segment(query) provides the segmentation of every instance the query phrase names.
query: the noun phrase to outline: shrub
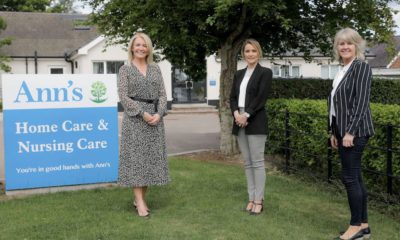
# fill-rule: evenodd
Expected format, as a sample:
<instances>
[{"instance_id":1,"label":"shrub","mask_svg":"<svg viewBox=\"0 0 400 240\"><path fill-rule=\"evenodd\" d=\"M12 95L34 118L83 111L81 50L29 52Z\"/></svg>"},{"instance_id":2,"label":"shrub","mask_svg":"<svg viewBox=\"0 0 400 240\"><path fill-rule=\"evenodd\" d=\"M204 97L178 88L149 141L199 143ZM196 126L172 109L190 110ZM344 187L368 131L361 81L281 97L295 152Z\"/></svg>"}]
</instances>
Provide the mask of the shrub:
<instances>
[{"instance_id":1,"label":"shrub","mask_svg":"<svg viewBox=\"0 0 400 240\"><path fill-rule=\"evenodd\" d=\"M327 162L328 143L329 135L327 131L328 127L327 104L325 100L274 99L267 101L269 131L266 152L272 154L283 154L285 141L285 110L289 110L290 144L291 155L290 162L290 166L297 170L307 170L321 176L327 176ZM387 145L386 125L391 124L397 126L393 128L393 148L400 150L400 105L386 105L373 103L371 106L376 133L370 140L363 157L363 167L372 171L380 172L386 175L386 153L385 148ZM365 181L376 190L382 191L386 191L386 176L364 173ZM395 152L393 152L393 176L400 176L400 152ZM334 159L334 172L337 177L340 169L340 168L337 154L335 152ZM395 191L400 195L400 181L398 180L393 182Z\"/></svg>"},{"instance_id":2,"label":"shrub","mask_svg":"<svg viewBox=\"0 0 400 240\"><path fill-rule=\"evenodd\" d=\"M332 80L318 79L274 79L272 83L271 98L277 98L275 99L283 98L306 99L326 99L330 93L332 86ZM377 103L390 104L400 104L400 94L398 94L400 91L400 80L391 80L374 78L372 82L371 93L371 102Z\"/></svg>"}]
</instances>

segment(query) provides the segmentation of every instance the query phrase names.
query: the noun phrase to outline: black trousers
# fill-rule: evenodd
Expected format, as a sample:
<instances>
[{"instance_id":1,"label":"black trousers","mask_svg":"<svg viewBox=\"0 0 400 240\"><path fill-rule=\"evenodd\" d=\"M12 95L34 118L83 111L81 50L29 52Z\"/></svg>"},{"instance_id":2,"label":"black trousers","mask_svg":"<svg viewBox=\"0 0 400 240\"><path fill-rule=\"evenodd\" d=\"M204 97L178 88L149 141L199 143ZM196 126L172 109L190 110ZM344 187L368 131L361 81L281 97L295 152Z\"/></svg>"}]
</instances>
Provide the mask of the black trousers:
<instances>
[{"instance_id":1,"label":"black trousers","mask_svg":"<svg viewBox=\"0 0 400 240\"><path fill-rule=\"evenodd\" d=\"M353 141L354 147L344 147L343 144L342 137L338 136L338 134L335 134L338 141L338 145L339 153L341 161L342 169L342 181L346 189L347 193L348 201L351 213L350 225L358 226L362 223L367 223L368 221L367 207L368 195L366 188L362 180L361 165L361 159L363 151L368 141L369 137L355 137ZM337 129L336 126L332 126L335 128ZM339 131L333 131L337 133Z\"/></svg>"}]
</instances>

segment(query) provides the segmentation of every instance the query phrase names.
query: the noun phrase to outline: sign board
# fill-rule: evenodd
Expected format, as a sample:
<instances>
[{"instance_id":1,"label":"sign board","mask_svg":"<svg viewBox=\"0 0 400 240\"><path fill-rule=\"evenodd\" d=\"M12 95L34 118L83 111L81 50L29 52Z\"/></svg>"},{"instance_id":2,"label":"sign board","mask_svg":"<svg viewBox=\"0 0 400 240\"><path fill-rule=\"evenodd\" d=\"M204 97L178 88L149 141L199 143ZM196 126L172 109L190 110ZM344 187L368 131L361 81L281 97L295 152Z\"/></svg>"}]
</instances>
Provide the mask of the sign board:
<instances>
[{"instance_id":1,"label":"sign board","mask_svg":"<svg viewBox=\"0 0 400 240\"><path fill-rule=\"evenodd\" d=\"M108 182L116 181L118 173L118 123L116 75L80 75L76 74L54 75L2 75L5 172L6 191L12 190Z\"/></svg>"}]
</instances>

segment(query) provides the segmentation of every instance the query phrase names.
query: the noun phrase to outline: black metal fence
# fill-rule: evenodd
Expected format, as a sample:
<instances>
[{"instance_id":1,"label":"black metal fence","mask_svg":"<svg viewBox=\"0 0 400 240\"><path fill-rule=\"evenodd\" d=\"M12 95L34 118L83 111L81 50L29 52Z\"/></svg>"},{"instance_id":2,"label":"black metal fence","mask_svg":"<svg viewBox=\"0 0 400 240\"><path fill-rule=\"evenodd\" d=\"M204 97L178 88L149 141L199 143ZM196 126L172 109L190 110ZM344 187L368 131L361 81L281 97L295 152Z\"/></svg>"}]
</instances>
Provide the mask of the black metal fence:
<instances>
[{"instance_id":1,"label":"black metal fence","mask_svg":"<svg viewBox=\"0 0 400 240\"><path fill-rule=\"evenodd\" d=\"M286 172L297 171L308 169L312 170L314 175L318 175L323 177L329 182L336 178L340 171L340 162L337 153L330 147L330 136L328 131L329 121L328 116L292 112L286 111L268 111L269 124L268 128L270 133L267 142L267 151L272 149L273 153L278 153L284 155L283 167ZM400 133L400 126L375 123L375 130L380 133L380 137L382 140L382 134L386 135L384 144L380 146L373 145L374 141L370 141L364 152L364 159L367 156L382 160L384 159L385 163L379 163L370 160L371 164L380 164L381 168L385 164L385 171L363 166L362 169L364 175L369 174L373 175L367 183L374 186L374 188L379 195L385 192L390 199L393 195L400 196L400 176L394 174L394 164L398 169L400 166L400 162L393 161L400 161L400 145L399 136L395 139L395 134ZM302 129L291 121L294 117L298 123L300 119L306 121L318 121L320 129L316 131L307 126L310 129ZM315 143L321 142L321 145L312 152L307 152L307 146L303 148L300 146L307 145L308 138ZM306 162L310 159L314 159L312 168ZM278 122L273 119L279 118ZM365 154L369 150L370 154Z\"/></svg>"}]
</instances>

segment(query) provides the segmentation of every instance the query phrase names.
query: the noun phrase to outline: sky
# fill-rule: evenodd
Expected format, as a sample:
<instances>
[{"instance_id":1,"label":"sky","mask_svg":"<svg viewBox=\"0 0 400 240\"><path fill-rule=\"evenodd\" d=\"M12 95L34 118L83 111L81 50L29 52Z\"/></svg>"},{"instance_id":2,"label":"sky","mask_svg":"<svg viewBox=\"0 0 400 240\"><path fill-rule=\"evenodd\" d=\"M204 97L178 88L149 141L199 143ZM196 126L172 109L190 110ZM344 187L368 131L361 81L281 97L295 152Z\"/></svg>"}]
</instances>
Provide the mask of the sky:
<instances>
[{"instance_id":1,"label":"sky","mask_svg":"<svg viewBox=\"0 0 400 240\"><path fill-rule=\"evenodd\" d=\"M395 33L395 35L400 35L400 26L399 28L400 24L400 7L399 3L392 2L388 5L392 8L398 11L399 11L399 13L395 14L394 17L393 16L395 22L397 26Z\"/></svg>"},{"instance_id":2,"label":"sky","mask_svg":"<svg viewBox=\"0 0 400 240\"><path fill-rule=\"evenodd\" d=\"M76 2L75 0L74 6L76 10L80 13L87 14L91 13L91 9L92 10L88 5L87 3L83 3L81 0L77 0Z\"/></svg>"}]
</instances>

